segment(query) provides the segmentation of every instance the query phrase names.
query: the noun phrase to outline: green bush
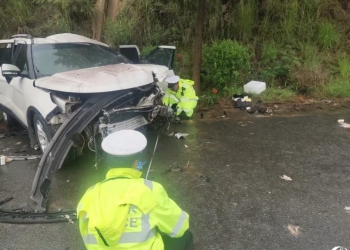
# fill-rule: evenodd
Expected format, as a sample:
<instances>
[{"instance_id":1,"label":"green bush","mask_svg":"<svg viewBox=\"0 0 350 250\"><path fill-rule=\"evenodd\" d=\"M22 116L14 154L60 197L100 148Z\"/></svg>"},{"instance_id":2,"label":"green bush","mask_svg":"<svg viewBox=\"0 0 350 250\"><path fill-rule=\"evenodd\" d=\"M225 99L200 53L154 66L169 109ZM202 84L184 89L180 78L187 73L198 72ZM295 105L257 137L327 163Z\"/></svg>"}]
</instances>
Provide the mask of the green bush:
<instances>
[{"instance_id":1,"label":"green bush","mask_svg":"<svg viewBox=\"0 0 350 250\"><path fill-rule=\"evenodd\" d=\"M340 41L340 35L333 24L329 22L321 22L318 27L318 42L322 49L325 50L329 50L334 48L337 47Z\"/></svg>"},{"instance_id":2,"label":"green bush","mask_svg":"<svg viewBox=\"0 0 350 250\"><path fill-rule=\"evenodd\" d=\"M261 69L259 73L259 78L265 81L271 86L279 85L282 86L287 86L286 82L290 79L290 72L292 68L296 66L300 66L300 59L297 54L295 50L290 46L286 46L282 48L276 46L276 45L272 43L270 44L265 44L263 45L261 61L260 67Z\"/></svg>"},{"instance_id":3,"label":"green bush","mask_svg":"<svg viewBox=\"0 0 350 250\"><path fill-rule=\"evenodd\" d=\"M235 85L237 86L244 83L249 72L251 67L250 62L251 56L248 47L242 45L235 41L229 40L224 40L215 42L210 46L204 46L203 51L203 63L202 68L206 70L206 75L203 75L203 87L208 89L215 88L221 90L230 86Z\"/></svg>"},{"instance_id":4,"label":"green bush","mask_svg":"<svg viewBox=\"0 0 350 250\"><path fill-rule=\"evenodd\" d=\"M331 97L348 98L350 97L350 81L347 79L343 79L339 78L334 80L327 85L326 86L324 90L326 95Z\"/></svg>"},{"instance_id":5,"label":"green bush","mask_svg":"<svg viewBox=\"0 0 350 250\"><path fill-rule=\"evenodd\" d=\"M150 45L145 45L147 46L143 46L140 53L141 53L141 58L143 58L149 54L149 53L155 49L156 49L156 46Z\"/></svg>"},{"instance_id":6,"label":"green bush","mask_svg":"<svg viewBox=\"0 0 350 250\"><path fill-rule=\"evenodd\" d=\"M272 88L268 88L267 90L262 93L258 95L254 95L253 97L261 100L268 103L273 102L288 102L292 101L294 96L295 96L295 92L289 89Z\"/></svg>"},{"instance_id":7,"label":"green bush","mask_svg":"<svg viewBox=\"0 0 350 250\"><path fill-rule=\"evenodd\" d=\"M128 18L125 13L121 13L116 20L109 20L107 19L104 26L103 37L104 35L104 41L108 44L114 47L118 47L120 45L134 43L131 38L132 30L133 29L135 24L133 20L128 19Z\"/></svg>"},{"instance_id":8,"label":"green bush","mask_svg":"<svg viewBox=\"0 0 350 250\"><path fill-rule=\"evenodd\" d=\"M340 76L344 79L349 79L350 77L350 60L348 55L347 54L343 54L339 56L338 57L339 66L339 70Z\"/></svg>"}]
</instances>

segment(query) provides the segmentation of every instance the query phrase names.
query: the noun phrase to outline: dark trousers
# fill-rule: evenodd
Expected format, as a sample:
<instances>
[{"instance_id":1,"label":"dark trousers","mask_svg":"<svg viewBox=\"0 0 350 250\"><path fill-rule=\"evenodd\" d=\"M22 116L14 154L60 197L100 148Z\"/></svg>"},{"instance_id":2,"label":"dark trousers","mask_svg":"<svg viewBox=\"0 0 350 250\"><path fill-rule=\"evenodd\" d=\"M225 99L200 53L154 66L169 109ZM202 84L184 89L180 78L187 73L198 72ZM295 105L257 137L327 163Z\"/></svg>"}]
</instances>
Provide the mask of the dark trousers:
<instances>
[{"instance_id":1,"label":"dark trousers","mask_svg":"<svg viewBox=\"0 0 350 250\"><path fill-rule=\"evenodd\" d=\"M161 233L163 241L165 247L164 250L194 250L193 237L192 233L188 230L187 230L182 237L178 238L172 238L167 235Z\"/></svg>"}]
</instances>

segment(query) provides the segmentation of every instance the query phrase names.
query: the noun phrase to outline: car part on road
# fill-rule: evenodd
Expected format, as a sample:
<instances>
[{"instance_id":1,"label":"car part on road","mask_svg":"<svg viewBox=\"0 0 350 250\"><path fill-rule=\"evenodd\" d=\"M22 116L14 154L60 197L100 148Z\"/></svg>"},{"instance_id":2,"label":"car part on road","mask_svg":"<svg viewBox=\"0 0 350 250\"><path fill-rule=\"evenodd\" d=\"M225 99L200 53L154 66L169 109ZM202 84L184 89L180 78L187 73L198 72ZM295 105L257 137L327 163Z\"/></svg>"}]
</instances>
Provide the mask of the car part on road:
<instances>
[{"instance_id":1,"label":"car part on road","mask_svg":"<svg viewBox=\"0 0 350 250\"><path fill-rule=\"evenodd\" d=\"M48 223L67 222L71 222L68 220L75 220L76 216L76 210L45 213L37 213L22 211L12 211L0 210L0 223L19 224L44 224ZM69 216L69 218L66 217Z\"/></svg>"},{"instance_id":2,"label":"car part on road","mask_svg":"<svg viewBox=\"0 0 350 250\"><path fill-rule=\"evenodd\" d=\"M28 160L41 159L42 155L29 155L27 156L7 156L6 159L10 159L12 161L24 161Z\"/></svg>"},{"instance_id":3,"label":"car part on road","mask_svg":"<svg viewBox=\"0 0 350 250\"><path fill-rule=\"evenodd\" d=\"M72 136L83 131L86 126L100 113L102 109L124 98L133 96L131 92L120 92L115 93L95 95L89 99L71 115L69 119L65 121L53 137L52 143L50 143L41 160L36 174L34 180L30 198L36 203L35 212L42 212L46 211L46 205L51 184L52 175L60 168L69 150L73 144L72 139L71 141Z\"/></svg>"}]
</instances>

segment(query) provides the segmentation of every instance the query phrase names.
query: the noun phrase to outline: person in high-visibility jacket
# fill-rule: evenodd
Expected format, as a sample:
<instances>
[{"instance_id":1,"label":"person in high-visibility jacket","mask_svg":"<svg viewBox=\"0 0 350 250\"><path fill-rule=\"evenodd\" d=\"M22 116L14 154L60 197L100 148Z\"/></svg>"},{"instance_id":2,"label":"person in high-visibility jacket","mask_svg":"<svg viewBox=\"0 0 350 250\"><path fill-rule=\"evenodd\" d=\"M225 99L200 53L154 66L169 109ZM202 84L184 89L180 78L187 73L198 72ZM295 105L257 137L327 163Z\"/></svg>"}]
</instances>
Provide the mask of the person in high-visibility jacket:
<instances>
[{"instance_id":1,"label":"person in high-visibility jacket","mask_svg":"<svg viewBox=\"0 0 350 250\"><path fill-rule=\"evenodd\" d=\"M79 229L87 249L92 250L120 250L124 249L137 250L161 250L173 249L179 250L184 249L188 250L193 249L193 242L192 235L189 230L189 215L184 211L169 197L161 184L141 178L141 172L137 170L141 152L147 146L147 141L144 135L137 131L131 130L121 130L107 136L102 142L102 149L108 154L108 163L111 168L108 172L105 180L98 183L89 188L80 201L77 208L77 215L79 222Z\"/></svg>"},{"instance_id":2,"label":"person in high-visibility jacket","mask_svg":"<svg viewBox=\"0 0 350 250\"><path fill-rule=\"evenodd\" d=\"M198 98L193 87L195 81L184 79L182 79L178 76L172 76L165 79L168 85L168 87L162 100L164 105L169 106L177 110L175 115L180 116L184 111L185 117L189 118L193 116L194 108L197 106Z\"/></svg>"}]
</instances>

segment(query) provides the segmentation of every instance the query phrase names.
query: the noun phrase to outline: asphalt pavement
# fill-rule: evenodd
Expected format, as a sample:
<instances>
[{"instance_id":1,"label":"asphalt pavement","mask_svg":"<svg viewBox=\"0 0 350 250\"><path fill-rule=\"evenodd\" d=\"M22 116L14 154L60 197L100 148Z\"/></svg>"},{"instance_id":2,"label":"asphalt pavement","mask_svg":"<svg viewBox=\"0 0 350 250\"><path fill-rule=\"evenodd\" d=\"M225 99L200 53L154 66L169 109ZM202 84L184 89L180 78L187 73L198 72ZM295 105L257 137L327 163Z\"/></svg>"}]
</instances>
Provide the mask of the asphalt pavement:
<instances>
[{"instance_id":1,"label":"asphalt pavement","mask_svg":"<svg viewBox=\"0 0 350 250\"><path fill-rule=\"evenodd\" d=\"M159 182L165 187L168 193L190 216L191 229L195 238L196 250L240 250L244 249L259 250L314 250L330 250L336 246L342 246L350 249L350 215L344 208L350 205L350 129L341 128L337 123L338 118L350 122L350 114L346 109L329 112L323 111L302 112L276 113L272 115L251 115L241 111L226 110L228 117L222 117L221 110L204 111L204 119L197 113L195 119L179 125L171 125L171 131L161 134L150 174L151 180ZM77 223L71 224L66 222L53 224L25 225L0 224L0 249L12 250L23 249L29 250L46 249L62 250L73 249L84 249L78 230ZM67 163L54 176L48 207L50 211L74 209L87 188L103 178L103 171L93 168L93 156L85 151L83 156L72 162ZM38 164L38 160L12 162L0 167L0 200L13 196L12 201L1 207L4 209L13 209L28 201L33 178ZM27 136L17 136L0 139L0 154L36 154L29 148ZM149 162L156 138L155 132L149 131L146 161ZM190 134L185 140L166 136L171 132L180 132ZM285 175L292 180L287 180L280 178Z\"/></svg>"}]
</instances>

